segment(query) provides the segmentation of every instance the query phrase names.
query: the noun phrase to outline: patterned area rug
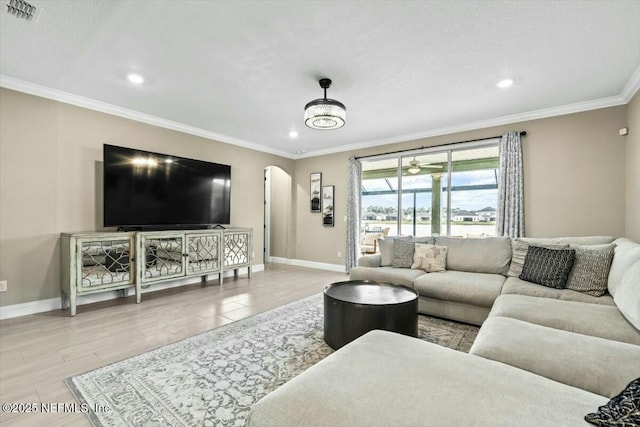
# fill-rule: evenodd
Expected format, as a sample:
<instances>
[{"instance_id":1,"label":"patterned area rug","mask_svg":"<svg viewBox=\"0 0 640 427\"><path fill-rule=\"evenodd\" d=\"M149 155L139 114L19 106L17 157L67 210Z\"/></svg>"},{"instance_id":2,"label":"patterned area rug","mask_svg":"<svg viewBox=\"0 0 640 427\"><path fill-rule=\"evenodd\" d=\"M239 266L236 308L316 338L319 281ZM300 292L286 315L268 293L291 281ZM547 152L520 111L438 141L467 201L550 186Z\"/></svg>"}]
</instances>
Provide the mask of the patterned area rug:
<instances>
[{"instance_id":1,"label":"patterned area rug","mask_svg":"<svg viewBox=\"0 0 640 427\"><path fill-rule=\"evenodd\" d=\"M67 379L67 384L78 400L92 408L107 408L99 413L87 413L94 426L229 426L244 427L251 405L261 398L333 352L323 341L323 306L322 293L304 299L110 365ZM424 316L419 316L419 338L467 353L478 332L478 327Z\"/></svg>"}]
</instances>

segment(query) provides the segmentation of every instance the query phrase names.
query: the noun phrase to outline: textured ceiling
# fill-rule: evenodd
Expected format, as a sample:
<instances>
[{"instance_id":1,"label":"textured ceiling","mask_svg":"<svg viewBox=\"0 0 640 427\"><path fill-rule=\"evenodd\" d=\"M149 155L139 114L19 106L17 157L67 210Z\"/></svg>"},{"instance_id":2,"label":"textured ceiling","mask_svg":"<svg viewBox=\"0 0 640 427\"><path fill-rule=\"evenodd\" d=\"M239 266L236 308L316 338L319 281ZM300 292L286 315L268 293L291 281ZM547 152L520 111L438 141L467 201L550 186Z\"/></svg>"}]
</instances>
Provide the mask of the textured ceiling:
<instances>
[{"instance_id":1,"label":"textured ceiling","mask_svg":"<svg viewBox=\"0 0 640 427\"><path fill-rule=\"evenodd\" d=\"M21 21L3 11L0 15L0 71L3 87L44 87L56 94L71 94L152 116L157 122L177 123L196 133L293 157L303 149L305 156L371 144L404 140L529 112L566 106L612 99L614 104L640 73L640 1L426 1L280 1L55 1L31 0L42 10L36 22ZM316 80L327 76L334 82L327 95L342 102L347 106L347 125L336 131L316 131L303 126L303 106L323 94ZM147 79L140 87L127 82L126 74L136 71ZM496 88L496 81L511 76L517 82L508 90ZM295 140L287 136L292 129L300 134Z\"/></svg>"}]
</instances>

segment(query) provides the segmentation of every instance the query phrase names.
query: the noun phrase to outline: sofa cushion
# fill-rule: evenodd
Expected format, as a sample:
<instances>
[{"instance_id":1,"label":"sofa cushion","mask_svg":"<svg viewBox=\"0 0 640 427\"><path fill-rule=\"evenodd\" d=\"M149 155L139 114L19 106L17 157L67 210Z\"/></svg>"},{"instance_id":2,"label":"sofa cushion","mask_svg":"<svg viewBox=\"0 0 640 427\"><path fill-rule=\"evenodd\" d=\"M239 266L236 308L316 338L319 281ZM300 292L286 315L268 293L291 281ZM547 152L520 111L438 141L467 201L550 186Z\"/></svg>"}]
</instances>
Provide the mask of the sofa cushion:
<instances>
[{"instance_id":1,"label":"sofa cushion","mask_svg":"<svg viewBox=\"0 0 640 427\"><path fill-rule=\"evenodd\" d=\"M427 244L435 244L435 237L433 236L416 236L409 239L416 243Z\"/></svg>"},{"instance_id":2,"label":"sofa cushion","mask_svg":"<svg viewBox=\"0 0 640 427\"><path fill-rule=\"evenodd\" d=\"M471 303L466 303L437 299L424 296L420 296L418 300L418 313L457 321L474 325L481 326L488 316L491 309L488 307L484 307Z\"/></svg>"},{"instance_id":3,"label":"sofa cushion","mask_svg":"<svg viewBox=\"0 0 640 427\"><path fill-rule=\"evenodd\" d=\"M358 258L358 266L363 267L380 267L381 261L381 255L379 254L374 254L372 255L366 255Z\"/></svg>"},{"instance_id":4,"label":"sofa cushion","mask_svg":"<svg viewBox=\"0 0 640 427\"><path fill-rule=\"evenodd\" d=\"M614 255L615 243L605 245L581 246L572 247L575 251L575 259L565 287L594 296L599 296L604 295L607 291L607 282L611 264Z\"/></svg>"},{"instance_id":5,"label":"sofa cushion","mask_svg":"<svg viewBox=\"0 0 640 427\"><path fill-rule=\"evenodd\" d=\"M513 318L540 325L554 328L633 344L640 345L640 331L627 321L616 306L570 301L566 301L513 294L505 294L498 297L490 312L490 316L499 316Z\"/></svg>"},{"instance_id":6,"label":"sofa cushion","mask_svg":"<svg viewBox=\"0 0 640 427\"><path fill-rule=\"evenodd\" d=\"M614 301L621 312L629 322L633 324L636 328L640 329L640 260L634 263L627 271L618 285L616 290L616 294L614 297Z\"/></svg>"},{"instance_id":7,"label":"sofa cushion","mask_svg":"<svg viewBox=\"0 0 640 427\"><path fill-rule=\"evenodd\" d=\"M358 266L350 270L350 280L370 280L398 284L407 286L413 288L413 283L416 278L426 274L424 271L401 268L385 267L362 267Z\"/></svg>"},{"instance_id":8,"label":"sofa cushion","mask_svg":"<svg viewBox=\"0 0 640 427\"><path fill-rule=\"evenodd\" d=\"M410 236L386 236L378 240L378 244L381 257L381 266L392 266L394 257L394 241L397 239L403 239L405 240L410 239Z\"/></svg>"},{"instance_id":9,"label":"sofa cushion","mask_svg":"<svg viewBox=\"0 0 640 427\"><path fill-rule=\"evenodd\" d=\"M422 426L426 427L439 426L590 426L583 419L584 415L607 402L606 398L552 381L536 375L495 362L394 333L376 330L368 333L337 351L263 398L252 407L248 422L248 427L339 426Z\"/></svg>"},{"instance_id":10,"label":"sofa cushion","mask_svg":"<svg viewBox=\"0 0 640 427\"><path fill-rule=\"evenodd\" d=\"M522 272L519 277L524 280L542 285L559 289L564 288L573 264L575 257L575 250L571 249L550 249L531 245L528 250Z\"/></svg>"},{"instance_id":11,"label":"sofa cushion","mask_svg":"<svg viewBox=\"0 0 640 427\"><path fill-rule=\"evenodd\" d=\"M451 270L505 275L508 269L511 258L511 245L509 237L491 237L480 239L466 239L437 236L434 244L448 247L447 260L447 270Z\"/></svg>"},{"instance_id":12,"label":"sofa cushion","mask_svg":"<svg viewBox=\"0 0 640 427\"><path fill-rule=\"evenodd\" d=\"M415 244L412 240L398 239L394 241L393 250L394 255L392 265L392 267L401 268L410 268L413 262L414 253L415 249Z\"/></svg>"},{"instance_id":13,"label":"sofa cushion","mask_svg":"<svg viewBox=\"0 0 640 427\"><path fill-rule=\"evenodd\" d=\"M501 294L517 294L556 299L592 303L596 304L615 305L612 297L608 295L604 295L600 297L596 297L572 290L566 289L555 289L542 286L513 277L508 277L502 288Z\"/></svg>"},{"instance_id":14,"label":"sofa cushion","mask_svg":"<svg viewBox=\"0 0 640 427\"><path fill-rule=\"evenodd\" d=\"M610 269L608 280L608 290L611 295L615 297L616 289L629 267L639 260L640 260L640 244L626 238L615 239L616 246L614 252L614 257Z\"/></svg>"},{"instance_id":15,"label":"sofa cushion","mask_svg":"<svg viewBox=\"0 0 640 427\"><path fill-rule=\"evenodd\" d=\"M421 296L443 300L460 302L485 307L491 307L499 294L506 277L496 274L474 273L448 270L441 273L426 274L418 278L414 282L414 288Z\"/></svg>"},{"instance_id":16,"label":"sofa cushion","mask_svg":"<svg viewBox=\"0 0 640 427\"><path fill-rule=\"evenodd\" d=\"M600 406L596 412L585 415L585 420L600 427L629 426L636 426L640 425L640 377L629 383L619 394L611 399L606 405Z\"/></svg>"},{"instance_id":17,"label":"sofa cushion","mask_svg":"<svg viewBox=\"0 0 640 427\"><path fill-rule=\"evenodd\" d=\"M537 245L542 244L556 244L579 245L595 245L612 243L614 241L614 237L610 236L579 236L577 237L567 237L545 238L519 238L523 241L528 243Z\"/></svg>"},{"instance_id":18,"label":"sofa cushion","mask_svg":"<svg viewBox=\"0 0 640 427\"><path fill-rule=\"evenodd\" d=\"M527 253L529 248L532 244L519 238L511 240L512 248L512 257L507 275L511 277L519 277L522 271ZM536 246L552 249L564 249L570 246L567 244L553 244L537 243Z\"/></svg>"},{"instance_id":19,"label":"sofa cushion","mask_svg":"<svg viewBox=\"0 0 640 427\"><path fill-rule=\"evenodd\" d=\"M562 383L608 397L614 396L632 380L637 377L640 358L640 346L556 329L506 317L490 316L484 323L471 349L470 353L508 364Z\"/></svg>"},{"instance_id":20,"label":"sofa cushion","mask_svg":"<svg viewBox=\"0 0 640 427\"><path fill-rule=\"evenodd\" d=\"M411 266L412 269L419 269L429 273L436 272L442 272L446 270L447 247L427 244L416 243L415 248L413 264Z\"/></svg>"}]
</instances>

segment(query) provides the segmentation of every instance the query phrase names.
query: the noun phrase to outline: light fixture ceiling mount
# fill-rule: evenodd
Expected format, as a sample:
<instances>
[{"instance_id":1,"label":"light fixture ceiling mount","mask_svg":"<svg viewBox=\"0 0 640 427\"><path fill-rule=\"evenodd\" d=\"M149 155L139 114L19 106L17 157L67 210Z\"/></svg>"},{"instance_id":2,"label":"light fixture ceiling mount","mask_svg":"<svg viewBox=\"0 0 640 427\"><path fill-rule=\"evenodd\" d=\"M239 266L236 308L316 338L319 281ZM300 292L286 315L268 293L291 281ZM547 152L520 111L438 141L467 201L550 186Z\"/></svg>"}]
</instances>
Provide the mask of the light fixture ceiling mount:
<instances>
[{"instance_id":1,"label":"light fixture ceiling mount","mask_svg":"<svg viewBox=\"0 0 640 427\"><path fill-rule=\"evenodd\" d=\"M325 130L337 129L344 126L346 118L346 107L339 101L327 98L326 93L332 82L329 78L323 78L319 80L320 87L324 90L324 98L315 99L306 104L304 117L306 126L314 129Z\"/></svg>"},{"instance_id":2,"label":"light fixture ceiling mount","mask_svg":"<svg viewBox=\"0 0 640 427\"><path fill-rule=\"evenodd\" d=\"M504 89L508 88L512 86L514 82L514 79L510 78L505 78L496 83L496 84L499 88Z\"/></svg>"}]
</instances>

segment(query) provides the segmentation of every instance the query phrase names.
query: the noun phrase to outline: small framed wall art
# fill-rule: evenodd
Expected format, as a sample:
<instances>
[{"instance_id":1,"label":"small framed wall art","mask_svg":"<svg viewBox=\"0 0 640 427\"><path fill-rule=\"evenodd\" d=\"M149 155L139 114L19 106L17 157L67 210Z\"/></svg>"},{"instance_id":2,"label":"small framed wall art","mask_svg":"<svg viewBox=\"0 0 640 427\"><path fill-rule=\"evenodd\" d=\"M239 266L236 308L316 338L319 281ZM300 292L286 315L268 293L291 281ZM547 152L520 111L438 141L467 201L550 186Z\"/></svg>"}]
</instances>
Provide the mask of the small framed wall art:
<instances>
[{"instance_id":1,"label":"small framed wall art","mask_svg":"<svg viewBox=\"0 0 640 427\"><path fill-rule=\"evenodd\" d=\"M335 218L334 209L334 185L328 186L322 186L322 210L323 226L334 226L334 216Z\"/></svg>"},{"instance_id":2,"label":"small framed wall art","mask_svg":"<svg viewBox=\"0 0 640 427\"><path fill-rule=\"evenodd\" d=\"M321 212L321 194L322 176L322 172L310 173L310 208L311 212L317 213Z\"/></svg>"}]
</instances>

